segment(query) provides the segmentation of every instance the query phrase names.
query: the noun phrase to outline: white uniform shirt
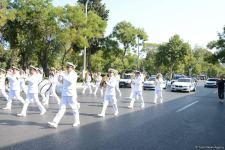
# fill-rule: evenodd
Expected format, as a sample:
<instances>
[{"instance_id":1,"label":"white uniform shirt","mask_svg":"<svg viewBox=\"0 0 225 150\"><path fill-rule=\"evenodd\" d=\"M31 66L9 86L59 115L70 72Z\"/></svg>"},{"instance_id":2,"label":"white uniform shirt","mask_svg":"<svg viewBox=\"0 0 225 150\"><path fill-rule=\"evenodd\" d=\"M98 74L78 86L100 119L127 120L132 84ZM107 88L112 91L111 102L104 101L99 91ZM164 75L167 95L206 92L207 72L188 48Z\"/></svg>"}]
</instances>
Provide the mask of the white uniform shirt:
<instances>
[{"instance_id":1,"label":"white uniform shirt","mask_svg":"<svg viewBox=\"0 0 225 150\"><path fill-rule=\"evenodd\" d=\"M7 75L6 78L8 78L9 82L10 91L11 90L16 91L20 91L20 78L19 74L13 74L11 75Z\"/></svg>"},{"instance_id":2,"label":"white uniform shirt","mask_svg":"<svg viewBox=\"0 0 225 150\"><path fill-rule=\"evenodd\" d=\"M29 81L28 86L28 93L36 93L34 94L38 93L38 85L40 81L40 76L36 74L35 74L31 75L31 76L27 78L28 83Z\"/></svg>"},{"instance_id":3,"label":"white uniform shirt","mask_svg":"<svg viewBox=\"0 0 225 150\"><path fill-rule=\"evenodd\" d=\"M63 81L62 97L63 96L73 96L77 97L76 87L77 79L77 73L75 71L71 71L73 72L63 74L62 76L61 74Z\"/></svg>"},{"instance_id":4,"label":"white uniform shirt","mask_svg":"<svg viewBox=\"0 0 225 150\"><path fill-rule=\"evenodd\" d=\"M1 89L5 90L5 75L1 75L0 78L0 90L3 90Z\"/></svg>"},{"instance_id":5,"label":"white uniform shirt","mask_svg":"<svg viewBox=\"0 0 225 150\"><path fill-rule=\"evenodd\" d=\"M114 77L110 77L109 81L106 82L106 86L107 84L105 91L105 95L116 95L115 88L117 83L117 79Z\"/></svg>"},{"instance_id":6,"label":"white uniform shirt","mask_svg":"<svg viewBox=\"0 0 225 150\"><path fill-rule=\"evenodd\" d=\"M163 82L162 78L158 78L160 79L156 79L155 82L155 90L160 91L158 90L162 90L162 86Z\"/></svg>"},{"instance_id":7,"label":"white uniform shirt","mask_svg":"<svg viewBox=\"0 0 225 150\"><path fill-rule=\"evenodd\" d=\"M103 78L99 75L100 76L97 76L96 80L96 84L100 84L100 83L102 79Z\"/></svg>"},{"instance_id":8,"label":"white uniform shirt","mask_svg":"<svg viewBox=\"0 0 225 150\"><path fill-rule=\"evenodd\" d=\"M140 76L134 78L136 79L133 80L134 86L133 84L134 91L142 91L143 87L143 83L144 81L142 77L141 78L141 74Z\"/></svg>"},{"instance_id":9,"label":"white uniform shirt","mask_svg":"<svg viewBox=\"0 0 225 150\"><path fill-rule=\"evenodd\" d=\"M87 75L86 82L89 83L91 82L91 76Z\"/></svg>"},{"instance_id":10,"label":"white uniform shirt","mask_svg":"<svg viewBox=\"0 0 225 150\"><path fill-rule=\"evenodd\" d=\"M56 86L58 82L58 80L57 82L58 76L56 75L52 76L51 74L49 77L49 82L53 85L51 86Z\"/></svg>"}]
</instances>

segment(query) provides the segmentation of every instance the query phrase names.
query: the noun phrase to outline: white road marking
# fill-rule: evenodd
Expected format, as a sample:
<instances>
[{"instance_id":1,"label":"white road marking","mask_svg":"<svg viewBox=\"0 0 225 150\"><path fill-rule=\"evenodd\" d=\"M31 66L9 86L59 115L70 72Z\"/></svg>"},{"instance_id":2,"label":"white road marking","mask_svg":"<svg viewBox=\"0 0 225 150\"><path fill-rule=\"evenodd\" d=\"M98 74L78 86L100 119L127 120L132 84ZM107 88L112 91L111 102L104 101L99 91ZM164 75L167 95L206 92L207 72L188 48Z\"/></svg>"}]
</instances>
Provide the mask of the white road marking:
<instances>
[{"instance_id":1,"label":"white road marking","mask_svg":"<svg viewBox=\"0 0 225 150\"><path fill-rule=\"evenodd\" d=\"M186 109L195 104L199 102L200 101L196 101L186 106L181 108L182 109L180 109L175 112L180 112Z\"/></svg>"}]
</instances>

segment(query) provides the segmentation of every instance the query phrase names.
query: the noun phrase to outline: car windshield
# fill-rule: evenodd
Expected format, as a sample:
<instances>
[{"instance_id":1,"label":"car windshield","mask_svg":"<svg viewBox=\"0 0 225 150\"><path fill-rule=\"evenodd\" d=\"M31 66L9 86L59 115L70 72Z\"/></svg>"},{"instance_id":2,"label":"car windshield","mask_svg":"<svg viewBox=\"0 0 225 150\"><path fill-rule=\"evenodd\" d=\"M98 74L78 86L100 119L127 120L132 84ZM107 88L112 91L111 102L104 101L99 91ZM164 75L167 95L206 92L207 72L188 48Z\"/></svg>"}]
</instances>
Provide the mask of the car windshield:
<instances>
[{"instance_id":1,"label":"car windshield","mask_svg":"<svg viewBox=\"0 0 225 150\"><path fill-rule=\"evenodd\" d=\"M217 79L208 79L208 81L217 81Z\"/></svg>"},{"instance_id":2,"label":"car windshield","mask_svg":"<svg viewBox=\"0 0 225 150\"><path fill-rule=\"evenodd\" d=\"M192 80L188 79L178 79L178 82L190 82Z\"/></svg>"},{"instance_id":3,"label":"car windshield","mask_svg":"<svg viewBox=\"0 0 225 150\"><path fill-rule=\"evenodd\" d=\"M185 76L174 76L173 79L176 80L183 77Z\"/></svg>"},{"instance_id":4,"label":"car windshield","mask_svg":"<svg viewBox=\"0 0 225 150\"><path fill-rule=\"evenodd\" d=\"M129 75L124 75L124 79L131 79L131 76Z\"/></svg>"},{"instance_id":5,"label":"car windshield","mask_svg":"<svg viewBox=\"0 0 225 150\"><path fill-rule=\"evenodd\" d=\"M147 80L150 81L155 81L156 78L155 77L151 77Z\"/></svg>"}]
</instances>

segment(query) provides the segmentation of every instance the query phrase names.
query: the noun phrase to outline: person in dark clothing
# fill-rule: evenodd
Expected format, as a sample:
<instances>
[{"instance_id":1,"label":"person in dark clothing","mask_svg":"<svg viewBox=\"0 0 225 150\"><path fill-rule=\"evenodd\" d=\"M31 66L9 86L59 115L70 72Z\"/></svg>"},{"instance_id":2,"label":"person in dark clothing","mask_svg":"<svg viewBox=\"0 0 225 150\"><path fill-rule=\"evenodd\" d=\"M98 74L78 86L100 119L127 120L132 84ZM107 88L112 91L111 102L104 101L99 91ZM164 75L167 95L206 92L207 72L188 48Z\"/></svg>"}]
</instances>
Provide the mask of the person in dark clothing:
<instances>
[{"instance_id":1,"label":"person in dark clothing","mask_svg":"<svg viewBox=\"0 0 225 150\"><path fill-rule=\"evenodd\" d=\"M224 100L224 85L225 81L223 76L220 76L220 79L218 80L217 81L218 92L218 96L220 100L218 101L223 102Z\"/></svg>"}]
</instances>

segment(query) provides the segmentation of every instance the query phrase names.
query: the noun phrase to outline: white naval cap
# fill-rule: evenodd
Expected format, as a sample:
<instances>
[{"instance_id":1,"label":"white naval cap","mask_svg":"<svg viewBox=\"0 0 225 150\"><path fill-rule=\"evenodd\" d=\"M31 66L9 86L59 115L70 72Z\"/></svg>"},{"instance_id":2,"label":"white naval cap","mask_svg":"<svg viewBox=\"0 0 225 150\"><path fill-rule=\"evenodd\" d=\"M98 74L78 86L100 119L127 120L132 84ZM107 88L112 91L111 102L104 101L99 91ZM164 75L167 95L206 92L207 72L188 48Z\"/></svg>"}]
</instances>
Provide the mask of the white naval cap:
<instances>
[{"instance_id":1,"label":"white naval cap","mask_svg":"<svg viewBox=\"0 0 225 150\"><path fill-rule=\"evenodd\" d=\"M14 66L12 66L12 69L18 70L19 72L20 69Z\"/></svg>"},{"instance_id":2,"label":"white naval cap","mask_svg":"<svg viewBox=\"0 0 225 150\"><path fill-rule=\"evenodd\" d=\"M5 72L7 71L1 68L0 69L1 72Z\"/></svg>"},{"instance_id":3,"label":"white naval cap","mask_svg":"<svg viewBox=\"0 0 225 150\"><path fill-rule=\"evenodd\" d=\"M30 66L30 67L28 68L33 69L37 71L37 68L35 66L31 65Z\"/></svg>"},{"instance_id":4,"label":"white naval cap","mask_svg":"<svg viewBox=\"0 0 225 150\"><path fill-rule=\"evenodd\" d=\"M68 66L73 66L71 67L76 68L76 65L72 64L74 63L68 62L65 64Z\"/></svg>"}]
</instances>

